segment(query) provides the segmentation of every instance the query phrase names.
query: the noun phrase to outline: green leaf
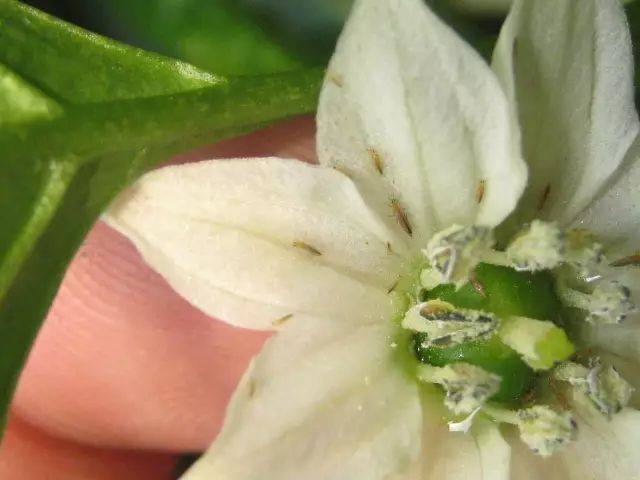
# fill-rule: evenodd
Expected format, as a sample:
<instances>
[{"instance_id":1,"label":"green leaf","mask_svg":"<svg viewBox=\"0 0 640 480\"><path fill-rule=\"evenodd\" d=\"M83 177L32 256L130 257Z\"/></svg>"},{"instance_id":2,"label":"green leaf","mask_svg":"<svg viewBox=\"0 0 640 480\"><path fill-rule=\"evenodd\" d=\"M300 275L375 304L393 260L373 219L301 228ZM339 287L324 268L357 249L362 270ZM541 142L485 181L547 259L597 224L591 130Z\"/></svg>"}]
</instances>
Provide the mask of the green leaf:
<instances>
[{"instance_id":1,"label":"green leaf","mask_svg":"<svg viewBox=\"0 0 640 480\"><path fill-rule=\"evenodd\" d=\"M273 38L270 29L248 9L241 7L236 0L183 0L179 2L172 0L112 0L100 3L81 1L69 1L76 14L79 10L93 27L106 34L127 42L168 55L188 61L201 68L227 74L249 74L270 73L294 69L310 64L307 59Z\"/></svg>"},{"instance_id":2,"label":"green leaf","mask_svg":"<svg viewBox=\"0 0 640 480\"><path fill-rule=\"evenodd\" d=\"M88 103L166 94L198 89L217 84L225 79L197 69L193 66L111 41L59 20L13 0L0 0L0 61L47 94L73 104Z\"/></svg>"},{"instance_id":3,"label":"green leaf","mask_svg":"<svg viewBox=\"0 0 640 480\"><path fill-rule=\"evenodd\" d=\"M631 32L635 62L635 66L636 106L640 110L640 2L634 1L625 6L625 8Z\"/></svg>"},{"instance_id":4,"label":"green leaf","mask_svg":"<svg viewBox=\"0 0 640 480\"><path fill-rule=\"evenodd\" d=\"M266 123L293 115L314 111L322 72L315 70L268 76L226 78L201 71L190 65L106 40L11 0L0 0L0 186L0 209L3 218L0 239L0 424L4 421L15 385L31 344L55 294L67 266L87 232L114 196L144 171L180 151L254 129Z\"/></svg>"}]
</instances>

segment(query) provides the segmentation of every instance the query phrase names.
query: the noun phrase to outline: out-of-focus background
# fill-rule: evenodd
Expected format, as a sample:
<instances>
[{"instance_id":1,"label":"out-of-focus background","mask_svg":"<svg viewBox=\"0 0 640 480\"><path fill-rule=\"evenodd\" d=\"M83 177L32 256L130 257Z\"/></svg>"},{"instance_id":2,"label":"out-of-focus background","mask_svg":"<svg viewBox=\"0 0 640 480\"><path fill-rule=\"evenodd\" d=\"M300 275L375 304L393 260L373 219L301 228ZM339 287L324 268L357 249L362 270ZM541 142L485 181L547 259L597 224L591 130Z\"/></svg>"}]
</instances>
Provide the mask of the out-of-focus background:
<instances>
[{"instance_id":1,"label":"out-of-focus background","mask_svg":"<svg viewBox=\"0 0 640 480\"><path fill-rule=\"evenodd\" d=\"M184 60L204 69L220 73L251 74L285 70L303 66L324 64L332 51L335 41L353 0L97 0L29 0L27 3L96 32L140 47ZM456 28L485 54L489 53L500 24L501 14L510 0L429 0L430 4Z\"/></svg>"},{"instance_id":2,"label":"out-of-focus background","mask_svg":"<svg viewBox=\"0 0 640 480\"><path fill-rule=\"evenodd\" d=\"M257 74L295 69L300 67L326 64L353 0L27 0L27 3L93 31L124 42L189 62L203 69L222 74ZM505 13L511 0L425 0L451 25L488 59ZM640 0L625 0L626 8L633 33L637 64L640 60ZM640 68L636 68L637 83L640 87Z\"/></svg>"}]
</instances>

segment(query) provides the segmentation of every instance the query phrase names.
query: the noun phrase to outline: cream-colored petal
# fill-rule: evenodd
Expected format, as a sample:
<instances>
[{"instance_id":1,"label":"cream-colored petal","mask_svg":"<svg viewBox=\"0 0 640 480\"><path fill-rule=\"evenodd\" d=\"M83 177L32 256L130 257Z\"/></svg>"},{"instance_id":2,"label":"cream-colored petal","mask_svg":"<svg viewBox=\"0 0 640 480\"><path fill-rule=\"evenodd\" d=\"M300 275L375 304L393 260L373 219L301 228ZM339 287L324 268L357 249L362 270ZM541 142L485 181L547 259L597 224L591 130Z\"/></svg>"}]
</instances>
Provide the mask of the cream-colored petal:
<instances>
[{"instance_id":1,"label":"cream-colored petal","mask_svg":"<svg viewBox=\"0 0 640 480\"><path fill-rule=\"evenodd\" d=\"M513 427L508 427L509 431L507 435L507 439L511 446L511 476L510 480L567 480L567 473L565 468L558 456L554 455L547 458L542 457L536 454L520 440L518 432Z\"/></svg>"},{"instance_id":2,"label":"cream-colored petal","mask_svg":"<svg viewBox=\"0 0 640 480\"><path fill-rule=\"evenodd\" d=\"M369 203L409 241L407 229L399 219L399 209L405 212L416 244L423 246L431 234L454 223L496 225L514 208L526 181L526 170L519 151L519 134L511 119L508 102L495 76L479 55L431 12L422 0L357 0L329 66L318 109L318 150L320 162L347 172L354 180Z\"/></svg>"},{"instance_id":3,"label":"cream-colored petal","mask_svg":"<svg viewBox=\"0 0 640 480\"><path fill-rule=\"evenodd\" d=\"M270 341L246 374L232 401L222 432L211 448L183 478L187 480L301 480L382 480L394 473L402 473L416 458L420 451L421 411L416 384L407 377L392 359L393 330L389 324L366 326L301 318L295 319Z\"/></svg>"},{"instance_id":4,"label":"cream-colored petal","mask_svg":"<svg viewBox=\"0 0 640 480\"><path fill-rule=\"evenodd\" d=\"M578 439L560 453L568 474L566 478L570 480L608 480L637 479L640 474L640 414L638 410L628 408L617 414L609 421L603 417L591 416L578 422L579 428Z\"/></svg>"},{"instance_id":5,"label":"cream-colored petal","mask_svg":"<svg viewBox=\"0 0 640 480\"><path fill-rule=\"evenodd\" d=\"M527 188L516 212L509 221L513 227L537 217L569 223L588 205L621 163L639 128L638 119L634 104L633 65L630 36L623 9L619 0L516 0L502 30L494 55L493 65L511 100L522 130L524 156L530 171Z\"/></svg>"},{"instance_id":6,"label":"cream-colored petal","mask_svg":"<svg viewBox=\"0 0 640 480\"><path fill-rule=\"evenodd\" d=\"M480 456L482 476L482 480L510 480L511 476L510 470L511 454L511 450L509 445L502 435L497 424L483 418L479 418L474 423L472 431Z\"/></svg>"},{"instance_id":7,"label":"cream-colored petal","mask_svg":"<svg viewBox=\"0 0 640 480\"><path fill-rule=\"evenodd\" d=\"M585 336L585 341L589 344L615 354L632 361L640 361L640 319L636 318L628 320L621 324L599 325L585 325L583 329Z\"/></svg>"},{"instance_id":8,"label":"cream-colored petal","mask_svg":"<svg viewBox=\"0 0 640 480\"><path fill-rule=\"evenodd\" d=\"M510 447L503 438L496 424L480 416L476 417L472 429L467 433L449 431L446 412L440 394L430 395L424 394L423 399L423 450L419 465L420 473L414 468L414 476L406 478L415 480L510 480Z\"/></svg>"},{"instance_id":9,"label":"cream-colored petal","mask_svg":"<svg viewBox=\"0 0 640 480\"><path fill-rule=\"evenodd\" d=\"M401 242L397 247L393 236L363 202L357 190L348 178L336 171L291 160L267 159L212 161L164 168L147 174L113 205L108 216L109 223L131 239L149 264L167 279L176 291L207 313L235 325L263 329L273 328L288 316L302 313L337 318L370 320L389 317L394 311L386 291L396 280L404 261Z\"/></svg>"},{"instance_id":10,"label":"cream-colored petal","mask_svg":"<svg viewBox=\"0 0 640 480\"><path fill-rule=\"evenodd\" d=\"M637 252L640 248L640 188L640 137L637 137L627 154L623 164L599 196L574 221L574 227L588 229L610 243L616 244L620 253L629 255Z\"/></svg>"}]
</instances>

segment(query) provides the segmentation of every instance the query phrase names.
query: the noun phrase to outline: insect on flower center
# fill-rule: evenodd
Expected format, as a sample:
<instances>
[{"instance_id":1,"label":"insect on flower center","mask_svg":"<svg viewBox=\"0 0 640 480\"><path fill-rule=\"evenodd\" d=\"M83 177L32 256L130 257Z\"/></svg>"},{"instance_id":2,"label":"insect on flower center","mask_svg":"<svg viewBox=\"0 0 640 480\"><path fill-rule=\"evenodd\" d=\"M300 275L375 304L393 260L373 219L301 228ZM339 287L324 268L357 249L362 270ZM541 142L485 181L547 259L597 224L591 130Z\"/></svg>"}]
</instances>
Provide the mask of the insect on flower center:
<instances>
[{"instance_id":1,"label":"insect on flower center","mask_svg":"<svg viewBox=\"0 0 640 480\"><path fill-rule=\"evenodd\" d=\"M606 260L602 246L585 231L562 232L555 224L535 220L515 236L505 249L495 250L493 232L486 227L454 225L433 235L424 251L424 266L412 291L405 293L410 302L400 321L403 332L408 332L414 375L420 383L434 385L442 392L444 404L450 412L450 430L467 431L478 414L516 427L522 440L541 456L550 455L576 437L577 429L573 409L559 389L563 389L601 415L609 417L622 409L629 401L633 390L612 366L602 364L597 357L577 358L576 348L582 342L569 333L577 330L573 322L620 323L635 309L629 290Z\"/></svg>"}]
</instances>

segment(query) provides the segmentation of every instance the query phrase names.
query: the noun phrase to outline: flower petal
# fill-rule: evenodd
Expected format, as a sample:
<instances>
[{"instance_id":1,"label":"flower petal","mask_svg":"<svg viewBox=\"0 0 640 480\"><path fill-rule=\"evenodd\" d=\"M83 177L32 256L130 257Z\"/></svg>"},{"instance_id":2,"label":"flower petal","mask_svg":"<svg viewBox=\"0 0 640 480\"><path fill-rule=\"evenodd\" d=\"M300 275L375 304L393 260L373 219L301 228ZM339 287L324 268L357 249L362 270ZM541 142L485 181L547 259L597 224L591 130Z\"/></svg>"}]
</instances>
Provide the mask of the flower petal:
<instances>
[{"instance_id":1,"label":"flower petal","mask_svg":"<svg viewBox=\"0 0 640 480\"><path fill-rule=\"evenodd\" d=\"M398 219L398 208L404 209L414 237L422 246L431 233L455 223L495 226L514 209L526 181L526 168L520 156L518 127L512 123L508 102L496 78L481 57L428 9L422 0L361 0L356 3L332 58L320 99L318 114L318 151L320 163L346 171L354 180L369 203L399 231L407 230Z\"/></svg>"},{"instance_id":2,"label":"flower petal","mask_svg":"<svg viewBox=\"0 0 640 480\"><path fill-rule=\"evenodd\" d=\"M511 447L511 472L512 476L510 480L567 480L567 475L566 470L556 454L546 459L535 453L519 439L519 434L512 427L507 437Z\"/></svg>"},{"instance_id":3,"label":"flower petal","mask_svg":"<svg viewBox=\"0 0 640 480\"><path fill-rule=\"evenodd\" d=\"M187 480L223 479L228 480L262 479L279 480L289 479L324 480L382 479L407 467L417 456L420 450L421 410L416 384L408 379L392 359L392 329L390 324L366 326L301 318L295 319L270 341L245 376L232 401L222 432L211 448L183 478Z\"/></svg>"},{"instance_id":4,"label":"flower petal","mask_svg":"<svg viewBox=\"0 0 640 480\"><path fill-rule=\"evenodd\" d=\"M600 196L584 211L577 217L574 223L575 227L588 229L610 243L618 244L619 249L626 249L626 254L634 254L640 247L640 197L640 154L640 135L628 151L623 164L605 188Z\"/></svg>"},{"instance_id":5,"label":"flower petal","mask_svg":"<svg viewBox=\"0 0 640 480\"><path fill-rule=\"evenodd\" d=\"M475 423L472 431L480 454L482 477L483 480L510 480L511 477L510 472L511 450L509 445L502 436L498 427L495 423L484 419L478 419Z\"/></svg>"},{"instance_id":6,"label":"flower petal","mask_svg":"<svg viewBox=\"0 0 640 480\"><path fill-rule=\"evenodd\" d=\"M636 318L630 319L621 324L599 325L585 325L583 329L587 342L592 345L615 354L632 361L640 361L640 319Z\"/></svg>"},{"instance_id":7,"label":"flower petal","mask_svg":"<svg viewBox=\"0 0 640 480\"><path fill-rule=\"evenodd\" d=\"M402 263L402 244L395 246L394 237L365 205L350 180L338 172L296 161L269 158L265 159L203 162L165 168L149 173L115 203L108 217L109 223L130 238L150 265L167 279L175 290L206 313L238 326L267 329L297 313L361 319L389 317L394 311L386 290L395 282Z\"/></svg>"},{"instance_id":8,"label":"flower petal","mask_svg":"<svg viewBox=\"0 0 640 480\"><path fill-rule=\"evenodd\" d=\"M539 217L568 223L585 208L620 164L639 129L638 117L634 107L633 64L630 35L620 0L564 0L544 1L516 0L504 25L494 53L493 65L507 92L521 124L524 155L531 171L526 191L512 222L521 223Z\"/></svg>"},{"instance_id":9,"label":"flower petal","mask_svg":"<svg viewBox=\"0 0 640 480\"><path fill-rule=\"evenodd\" d=\"M637 478L640 471L640 456L638 450L640 443L640 411L633 409L626 409L615 415L608 421L603 417L593 416L587 421L579 422L579 430L578 439L560 453L568 472L567 479L572 480L583 480L587 479L610 480L632 479Z\"/></svg>"},{"instance_id":10,"label":"flower petal","mask_svg":"<svg viewBox=\"0 0 640 480\"><path fill-rule=\"evenodd\" d=\"M505 441L494 423L480 416L475 418L473 427L469 433L457 432L450 432L445 418L447 414L442 404L442 396L438 394L433 396L424 395L423 417L424 421L422 463L422 476L415 477L421 480L510 480L510 447Z\"/></svg>"}]
</instances>

